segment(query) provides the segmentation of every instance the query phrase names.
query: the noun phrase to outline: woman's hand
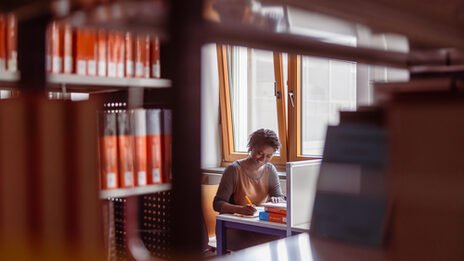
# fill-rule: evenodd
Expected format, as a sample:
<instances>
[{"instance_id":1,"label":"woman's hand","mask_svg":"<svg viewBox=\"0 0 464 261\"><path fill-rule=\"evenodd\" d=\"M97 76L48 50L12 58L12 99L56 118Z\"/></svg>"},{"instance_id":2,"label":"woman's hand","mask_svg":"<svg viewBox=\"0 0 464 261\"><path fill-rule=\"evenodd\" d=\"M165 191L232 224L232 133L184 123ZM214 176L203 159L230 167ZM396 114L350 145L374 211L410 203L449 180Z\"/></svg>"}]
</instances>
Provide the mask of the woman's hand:
<instances>
[{"instance_id":1,"label":"woman's hand","mask_svg":"<svg viewBox=\"0 0 464 261\"><path fill-rule=\"evenodd\" d=\"M256 208L253 207L249 205L245 206L239 206L239 207L236 212L240 214L247 215L252 215L257 211Z\"/></svg>"},{"instance_id":2,"label":"woman's hand","mask_svg":"<svg viewBox=\"0 0 464 261\"><path fill-rule=\"evenodd\" d=\"M273 204L274 203L284 202L284 200L280 197L271 197L270 200Z\"/></svg>"}]
</instances>

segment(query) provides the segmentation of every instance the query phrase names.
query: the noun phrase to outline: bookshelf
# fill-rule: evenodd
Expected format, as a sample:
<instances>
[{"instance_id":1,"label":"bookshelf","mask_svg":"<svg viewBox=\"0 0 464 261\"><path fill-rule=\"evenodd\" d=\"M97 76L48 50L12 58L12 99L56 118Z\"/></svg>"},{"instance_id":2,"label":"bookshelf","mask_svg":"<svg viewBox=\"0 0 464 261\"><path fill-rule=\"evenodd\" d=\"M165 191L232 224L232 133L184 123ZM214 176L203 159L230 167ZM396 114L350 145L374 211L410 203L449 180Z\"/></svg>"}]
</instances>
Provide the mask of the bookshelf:
<instances>
[{"instance_id":1,"label":"bookshelf","mask_svg":"<svg viewBox=\"0 0 464 261\"><path fill-rule=\"evenodd\" d=\"M11 83L12 82L16 82L18 81L20 77L20 73L18 72L4 71L0 71L0 82L7 82Z\"/></svg>"},{"instance_id":2,"label":"bookshelf","mask_svg":"<svg viewBox=\"0 0 464 261\"><path fill-rule=\"evenodd\" d=\"M131 88L158 89L171 87L171 80L167 79L141 78L124 78L108 77L90 76L86 76L71 74L47 74L47 87L53 89L60 89L65 86L69 90L73 90L87 92L96 92L106 90L111 90L118 91L122 89Z\"/></svg>"},{"instance_id":3,"label":"bookshelf","mask_svg":"<svg viewBox=\"0 0 464 261\"><path fill-rule=\"evenodd\" d=\"M126 188L122 188L110 190L101 190L100 193L100 199L117 198L121 198L125 197L141 195L150 194L171 190L172 187L170 183L166 183L164 184L160 184L150 185L138 187Z\"/></svg>"}]
</instances>

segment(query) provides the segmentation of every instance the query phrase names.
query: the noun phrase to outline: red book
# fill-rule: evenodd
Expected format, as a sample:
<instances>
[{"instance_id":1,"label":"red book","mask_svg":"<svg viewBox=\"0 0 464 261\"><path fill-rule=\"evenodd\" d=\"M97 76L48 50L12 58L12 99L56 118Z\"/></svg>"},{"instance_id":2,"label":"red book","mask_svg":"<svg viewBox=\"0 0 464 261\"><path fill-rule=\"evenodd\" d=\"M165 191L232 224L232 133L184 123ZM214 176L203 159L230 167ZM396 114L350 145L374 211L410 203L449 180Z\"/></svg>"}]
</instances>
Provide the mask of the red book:
<instances>
[{"instance_id":1,"label":"red book","mask_svg":"<svg viewBox=\"0 0 464 261\"><path fill-rule=\"evenodd\" d=\"M147 138L147 159L148 181L149 184L160 184L164 182L161 174L163 164L162 160L161 139L161 109L147 109L146 112Z\"/></svg>"},{"instance_id":2,"label":"red book","mask_svg":"<svg viewBox=\"0 0 464 261\"><path fill-rule=\"evenodd\" d=\"M10 71L17 71L17 20L14 14L8 14L7 17L7 23L6 32L7 42L6 47L7 53L6 51L7 59L7 69Z\"/></svg>"},{"instance_id":3,"label":"red book","mask_svg":"<svg viewBox=\"0 0 464 261\"><path fill-rule=\"evenodd\" d=\"M162 139L161 141L162 143L163 170L163 180L167 183L171 182L172 176L171 161L171 157L172 157L171 153L172 143L171 145L172 137L172 117L171 110L167 109L163 109Z\"/></svg>"},{"instance_id":4,"label":"red book","mask_svg":"<svg viewBox=\"0 0 464 261\"><path fill-rule=\"evenodd\" d=\"M119 184L118 169L118 160L116 122L116 113L101 112L99 115L99 124L100 140L99 144L101 183L101 189L111 189L118 188Z\"/></svg>"},{"instance_id":5,"label":"red book","mask_svg":"<svg viewBox=\"0 0 464 261\"><path fill-rule=\"evenodd\" d=\"M122 112L117 114L118 143L118 151L119 169L120 187L133 187L135 183L134 180L134 140L133 133L131 129L130 118L130 112Z\"/></svg>"},{"instance_id":6,"label":"red book","mask_svg":"<svg viewBox=\"0 0 464 261\"><path fill-rule=\"evenodd\" d=\"M133 126L135 137L135 172L136 176L135 181L137 186L142 186L147 185L147 148L146 125L146 118L144 109L135 109L131 114L133 117L133 121L134 128Z\"/></svg>"},{"instance_id":7,"label":"red book","mask_svg":"<svg viewBox=\"0 0 464 261\"><path fill-rule=\"evenodd\" d=\"M268 202L263 204L265 212L272 212L274 213L286 215L287 211L287 204L286 202L276 203Z\"/></svg>"},{"instance_id":8,"label":"red book","mask_svg":"<svg viewBox=\"0 0 464 261\"><path fill-rule=\"evenodd\" d=\"M160 45L159 38L156 36L151 39L151 77L154 78L159 78L161 77L160 68Z\"/></svg>"},{"instance_id":9,"label":"red book","mask_svg":"<svg viewBox=\"0 0 464 261\"><path fill-rule=\"evenodd\" d=\"M4 15L0 14L0 71L2 71L6 70L6 19Z\"/></svg>"},{"instance_id":10,"label":"red book","mask_svg":"<svg viewBox=\"0 0 464 261\"><path fill-rule=\"evenodd\" d=\"M116 76L121 78L125 77L125 72L124 68L125 58L124 60L125 54L125 38L123 33L119 33L116 35L117 51L116 61L117 71Z\"/></svg>"}]
</instances>

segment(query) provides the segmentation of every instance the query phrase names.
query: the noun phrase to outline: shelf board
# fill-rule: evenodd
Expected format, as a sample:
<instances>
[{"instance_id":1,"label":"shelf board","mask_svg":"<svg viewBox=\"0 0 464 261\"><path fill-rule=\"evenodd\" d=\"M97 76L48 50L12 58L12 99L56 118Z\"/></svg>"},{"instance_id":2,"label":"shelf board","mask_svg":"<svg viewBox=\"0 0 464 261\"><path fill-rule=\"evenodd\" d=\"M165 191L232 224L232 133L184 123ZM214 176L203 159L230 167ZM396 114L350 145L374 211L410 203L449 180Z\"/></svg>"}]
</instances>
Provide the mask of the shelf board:
<instances>
[{"instance_id":1,"label":"shelf board","mask_svg":"<svg viewBox=\"0 0 464 261\"><path fill-rule=\"evenodd\" d=\"M0 71L0 82L3 83L14 83L18 82L20 78L20 74L18 71L14 72L8 71Z\"/></svg>"},{"instance_id":2,"label":"shelf board","mask_svg":"<svg viewBox=\"0 0 464 261\"><path fill-rule=\"evenodd\" d=\"M96 90L97 88L101 90L105 89L106 87L111 88L125 87L156 88L167 88L171 86L171 80L167 79L139 78L124 78L108 77L90 76L86 76L71 74L47 74L47 82L52 85L67 86L65 88L86 90L90 87L95 87L91 90Z\"/></svg>"},{"instance_id":3,"label":"shelf board","mask_svg":"<svg viewBox=\"0 0 464 261\"><path fill-rule=\"evenodd\" d=\"M124 188L109 190L101 190L100 193L100 198L102 199L113 198L118 198L131 196L148 194L170 190L172 186L171 186L170 182L165 184L161 184L142 186L140 187Z\"/></svg>"}]
</instances>

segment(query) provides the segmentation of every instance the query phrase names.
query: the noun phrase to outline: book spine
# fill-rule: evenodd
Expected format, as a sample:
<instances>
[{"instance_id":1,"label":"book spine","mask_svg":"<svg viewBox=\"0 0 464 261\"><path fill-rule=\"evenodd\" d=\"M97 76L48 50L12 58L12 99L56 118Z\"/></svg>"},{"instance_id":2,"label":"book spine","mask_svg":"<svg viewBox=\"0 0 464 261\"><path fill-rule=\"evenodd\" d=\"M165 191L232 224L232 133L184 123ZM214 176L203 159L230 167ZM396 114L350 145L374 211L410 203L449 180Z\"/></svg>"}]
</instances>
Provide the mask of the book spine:
<instances>
[{"instance_id":1,"label":"book spine","mask_svg":"<svg viewBox=\"0 0 464 261\"><path fill-rule=\"evenodd\" d=\"M12 14L8 14L7 17L7 28L6 32L7 36L7 67L8 71L17 71L17 21L16 16Z\"/></svg>"},{"instance_id":2,"label":"book spine","mask_svg":"<svg viewBox=\"0 0 464 261\"><path fill-rule=\"evenodd\" d=\"M285 224L287 223L287 219L286 215L279 214L270 212L260 212L259 215L259 220L267 221L271 222L275 222Z\"/></svg>"},{"instance_id":3,"label":"book spine","mask_svg":"<svg viewBox=\"0 0 464 261\"><path fill-rule=\"evenodd\" d=\"M287 213L286 209L281 208L277 207L271 207L265 206L264 208L265 212L270 212L280 214L286 215Z\"/></svg>"},{"instance_id":4,"label":"book spine","mask_svg":"<svg viewBox=\"0 0 464 261\"><path fill-rule=\"evenodd\" d=\"M114 113L100 112L99 115L100 143L99 151L100 157L101 189L113 189L118 188L119 184L118 167L117 135L116 116Z\"/></svg>"},{"instance_id":5,"label":"book spine","mask_svg":"<svg viewBox=\"0 0 464 261\"><path fill-rule=\"evenodd\" d=\"M160 44L159 37L156 36L151 39L151 77L154 78L161 78L160 56Z\"/></svg>"},{"instance_id":6,"label":"book spine","mask_svg":"<svg viewBox=\"0 0 464 261\"><path fill-rule=\"evenodd\" d=\"M6 22L5 15L1 14L0 15L0 71L5 71L6 69Z\"/></svg>"},{"instance_id":7,"label":"book spine","mask_svg":"<svg viewBox=\"0 0 464 261\"><path fill-rule=\"evenodd\" d=\"M146 112L147 136L147 159L148 181L149 184L159 184L163 183L162 173L163 161L162 163L161 136L161 109L147 109Z\"/></svg>"},{"instance_id":8,"label":"book spine","mask_svg":"<svg viewBox=\"0 0 464 261\"><path fill-rule=\"evenodd\" d=\"M133 77L134 75L134 41L133 34L129 32L126 32L125 35L125 76L128 77Z\"/></svg>"},{"instance_id":9,"label":"book spine","mask_svg":"<svg viewBox=\"0 0 464 261\"><path fill-rule=\"evenodd\" d=\"M99 30L98 33L98 46L97 50L98 60L98 76L106 77L107 73L107 36L105 31L103 30Z\"/></svg>"},{"instance_id":10,"label":"book spine","mask_svg":"<svg viewBox=\"0 0 464 261\"><path fill-rule=\"evenodd\" d=\"M168 183L171 182L172 176L171 160L172 158L171 152L172 130L171 123L172 125L172 114L171 110L167 109L163 109L163 113L162 138L162 146L163 168L163 180Z\"/></svg>"},{"instance_id":11,"label":"book spine","mask_svg":"<svg viewBox=\"0 0 464 261\"><path fill-rule=\"evenodd\" d=\"M121 112L117 114L118 135L119 171L120 183L121 187L134 187L134 146L133 137L130 126L130 112Z\"/></svg>"},{"instance_id":12,"label":"book spine","mask_svg":"<svg viewBox=\"0 0 464 261\"><path fill-rule=\"evenodd\" d=\"M144 109L135 109L132 114L130 114L134 116L133 125L134 123L135 143L135 169L136 177L135 181L137 186L142 186L147 185L147 148L146 125L146 118Z\"/></svg>"},{"instance_id":13,"label":"book spine","mask_svg":"<svg viewBox=\"0 0 464 261\"><path fill-rule=\"evenodd\" d=\"M140 78L149 78L150 73L149 64L149 41L149 37L145 35L138 35L136 38L135 59L135 77Z\"/></svg>"},{"instance_id":14,"label":"book spine","mask_svg":"<svg viewBox=\"0 0 464 261\"><path fill-rule=\"evenodd\" d=\"M74 72L73 63L73 55L74 57L73 49L75 44L74 41L75 36L74 38L73 30L69 24L65 24L64 26L63 33L63 72L68 74Z\"/></svg>"}]
</instances>

